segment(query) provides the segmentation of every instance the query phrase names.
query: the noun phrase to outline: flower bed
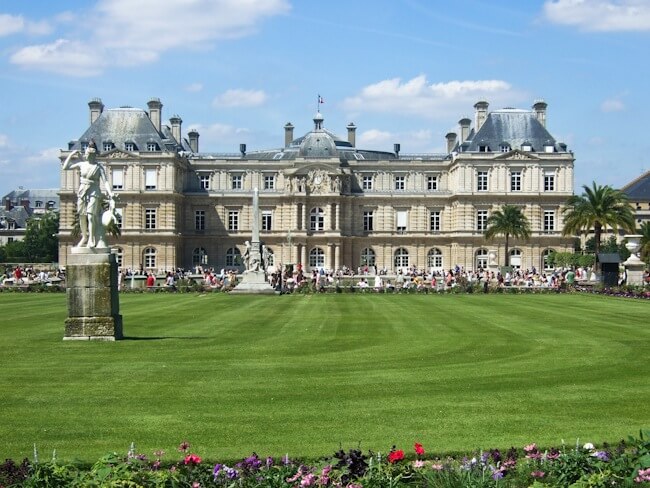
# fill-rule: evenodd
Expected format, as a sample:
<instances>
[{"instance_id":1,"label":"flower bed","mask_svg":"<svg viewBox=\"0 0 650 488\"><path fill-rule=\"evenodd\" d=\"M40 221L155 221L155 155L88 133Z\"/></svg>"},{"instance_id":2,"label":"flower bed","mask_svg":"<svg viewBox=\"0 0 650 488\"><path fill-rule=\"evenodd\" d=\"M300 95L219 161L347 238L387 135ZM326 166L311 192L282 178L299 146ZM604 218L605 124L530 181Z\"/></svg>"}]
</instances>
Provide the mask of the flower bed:
<instances>
[{"instance_id":1,"label":"flower bed","mask_svg":"<svg viewBox=\"0 0 650 488\"><path fill-rule=\"evenodd\" d=\"M418 442L407 452L394 446L386 453L363 452L358 449L340 450L328 458L311 462L295 460L286 456L280 459L262 458L255 453L237 462L211 463L192 451L189 443L183 442L178 449L180 454L175 462L167 460L163 451L155 451L152 457L137 453L133 444L127 455L109 454L91 466L59 463L56 459L40 463L35 449L34 461L24 460L21 464L8 459L0 467L0 488L15 486L55 486L84 487L88 486L173 487L344 487L348 488L413 486L448 487L572 487L579 488L596 487L650 486L650 443L643 431L638 438L630 438L615 445L604 444L598 448L590 443L568 447L541 449L534 443L518 449L512 448L505 452L494 449L477 452L464 456L428 456L423 445Z\"/></svg>"}]
</instances>

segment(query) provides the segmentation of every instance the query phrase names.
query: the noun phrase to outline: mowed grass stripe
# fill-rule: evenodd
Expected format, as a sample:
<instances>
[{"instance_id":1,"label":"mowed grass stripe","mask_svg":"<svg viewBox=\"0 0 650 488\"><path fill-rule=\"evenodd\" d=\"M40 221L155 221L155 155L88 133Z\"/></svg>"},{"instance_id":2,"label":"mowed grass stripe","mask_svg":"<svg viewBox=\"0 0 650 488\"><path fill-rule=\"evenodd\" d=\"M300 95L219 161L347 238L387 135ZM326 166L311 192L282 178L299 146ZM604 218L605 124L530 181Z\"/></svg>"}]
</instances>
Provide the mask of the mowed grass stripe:
<instances>
[{"instance_id":1,"label":"mowed grass stripe","mask_svg":"<svg viewBox=\"0 0 650 488\"><path fill-rule=\"evenodd\" d=\"M0 398L0 455L19 457L31 454L33 442L46 451L56 448L60 457L94 460L106 452L126 447L133 440L145 454L161 447L169 452L184 438L202 455L236 458L252 452L320 457L343 445L386 451L394 442L408 448L416 439L436 450L459 450L491 446L506 447L532 441L548 445L578 437L612 441L650 425L649 367L642 351L649 351L648 303L583 295L461 296L345 294L264 297L180 294L121 295L127 340L112 344L62 342L65 299L63 295L0 294L0 306L3 311Z\"/></svg>"}]
</instances>

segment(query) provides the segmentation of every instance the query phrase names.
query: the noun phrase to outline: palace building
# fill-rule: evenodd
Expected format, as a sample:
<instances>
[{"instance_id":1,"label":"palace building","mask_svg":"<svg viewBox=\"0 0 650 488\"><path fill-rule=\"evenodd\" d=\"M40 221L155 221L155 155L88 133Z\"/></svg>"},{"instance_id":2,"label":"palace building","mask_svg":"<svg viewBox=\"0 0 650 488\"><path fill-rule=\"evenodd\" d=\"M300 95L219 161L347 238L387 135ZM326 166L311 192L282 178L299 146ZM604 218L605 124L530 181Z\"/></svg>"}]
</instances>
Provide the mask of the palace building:
<instances>
[{"instance_id":1,"label":"palace building","mask_svg":"<svg viewBox=\"0 0 650 488\"><path fill-rule=\"evenodd\" d=\"M301 263L306 269L372 266L394 272L401 268L448 269L458 265L472 270L487 265L488 252L495 251L500 265L505 261L503 238L487 242L484 237L488 216L504 204L518 205L531 223L532 235L528 241L510 240L510 262L514 267L543 269L549 252L573 250L573 239L562 236L562 206L573 193L574 155L546 129L547 103L538 100L531 110L507 108L489 112L485 100L475 103L475 119L461 118L458 133L447 133L445 154L404 154L396 143L393 152L362 149L356 146L356 125L349 123L345 139L326 128L322 113L315 113L311 130L297 138L292 123L284 125L284 144L275 149L249 151L243 143L235 154L200 152L198 132L182 133L182 119L176 114L164 125L161 101L150 99L146 110L128 107L106 109L99 98L89 101L90 126L59 155L62 160L74 149L83 150L92 138L96 143L112 189L118 196L121 236L110 239L121 266L134 269L167 270L179 267L241 268L241 256L252 229L252 189L259 188L260 237L274 257L275 264ZM61 170L61 201L60 265L64 265L75 240L71 237L79 175L73 170Z\"/></svg>"}]
</instances>

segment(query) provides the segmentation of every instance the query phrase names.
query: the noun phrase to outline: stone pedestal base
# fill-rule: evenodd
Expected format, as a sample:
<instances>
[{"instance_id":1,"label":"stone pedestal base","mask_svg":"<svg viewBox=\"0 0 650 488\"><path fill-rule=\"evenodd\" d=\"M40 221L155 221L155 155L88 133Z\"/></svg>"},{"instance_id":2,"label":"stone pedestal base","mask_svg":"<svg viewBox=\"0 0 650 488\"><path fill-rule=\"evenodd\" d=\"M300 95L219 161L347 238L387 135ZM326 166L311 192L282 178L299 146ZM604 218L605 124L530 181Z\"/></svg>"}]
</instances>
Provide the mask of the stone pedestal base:
<instances>
[{"instance_id":1,"label":"stone pedestal base","mask_svg":"<svg viewBox=\"0 0 650 488\"><path fill-rule=\"evenodd\" d=\"M65 322L65 329L64 340L90 340L113 341L123 338L122 327L122 317L119 313L119 299L117 287L117 266L114 255L107 249L72 248L66 268L66 289L68 309L68 317Z\"/></svg>"},{"instance_id":2,"label":"stone pedestal base","mask_svg":"<svg viewBox=\"0 0 650 488\"><path fill-rule=\"evenodd\" d=\"M643 275L644 273L645 263L633 254L623 264L625 267L627 275L627 279L626 283L629 285L642 286L644 283L644 279Z\"/></svg>"},{"instance_id":3,"label":"stone pedestal base","mask_svg":"<svg viewBox=\"0 0 650 488\"><path fill-rule=\"evenodd\" d=\"M275 292L274 288L270 285L266 279L266 275L264 271L249 271L244 272L241 282L229 293L242 294L274 294Z\"/></svg>"}]
</instances>

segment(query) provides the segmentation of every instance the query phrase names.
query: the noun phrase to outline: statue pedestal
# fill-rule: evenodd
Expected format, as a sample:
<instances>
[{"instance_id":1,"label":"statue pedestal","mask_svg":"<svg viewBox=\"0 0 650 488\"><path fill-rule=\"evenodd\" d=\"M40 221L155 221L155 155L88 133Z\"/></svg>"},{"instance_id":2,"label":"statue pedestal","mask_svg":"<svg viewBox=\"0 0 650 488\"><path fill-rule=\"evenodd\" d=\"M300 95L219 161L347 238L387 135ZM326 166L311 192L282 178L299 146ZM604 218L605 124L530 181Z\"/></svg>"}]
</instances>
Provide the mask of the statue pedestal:
<instances>
[{"instance_id":1,"label":"statue pedestal","mask_svg":"<svg viewBox=\"0 0 650 488\"><path fill-rule=\"evenodd\" d=\"M626 283L629 285L642 286L644 285L644 276L645 263L639 259L636 255L632 254L626 261L622 263L625 267L627 275L627 279Z\"/></svg>"},{"instance_id":2,"label":"statue pedestal","mask_svg":"<svg viewBox=\"0 0 650 488\"><path fill-rule=\"evenodd\" d=\"M268 282L266 278L266 273L263 271L254 271L251 270L244 272L241 282L229 293L242 294L274 294L276 293L273 287Z\"/></svg>"},{"instance_id":3,"label":"statue pedestal","mask_svg":"<svg viewBox=\"0 0 650 488\"><path fill-rule=\"evenodd\" d=\"M106 248L72 248L66 268L66 288L68 311L68 317L65 321L65 331L64 340L90 340L113 341L123 338L122 329L122 317L119 313L119 299L117 285L117 267L115 256Z\"/></svg>"}]
</instances>

